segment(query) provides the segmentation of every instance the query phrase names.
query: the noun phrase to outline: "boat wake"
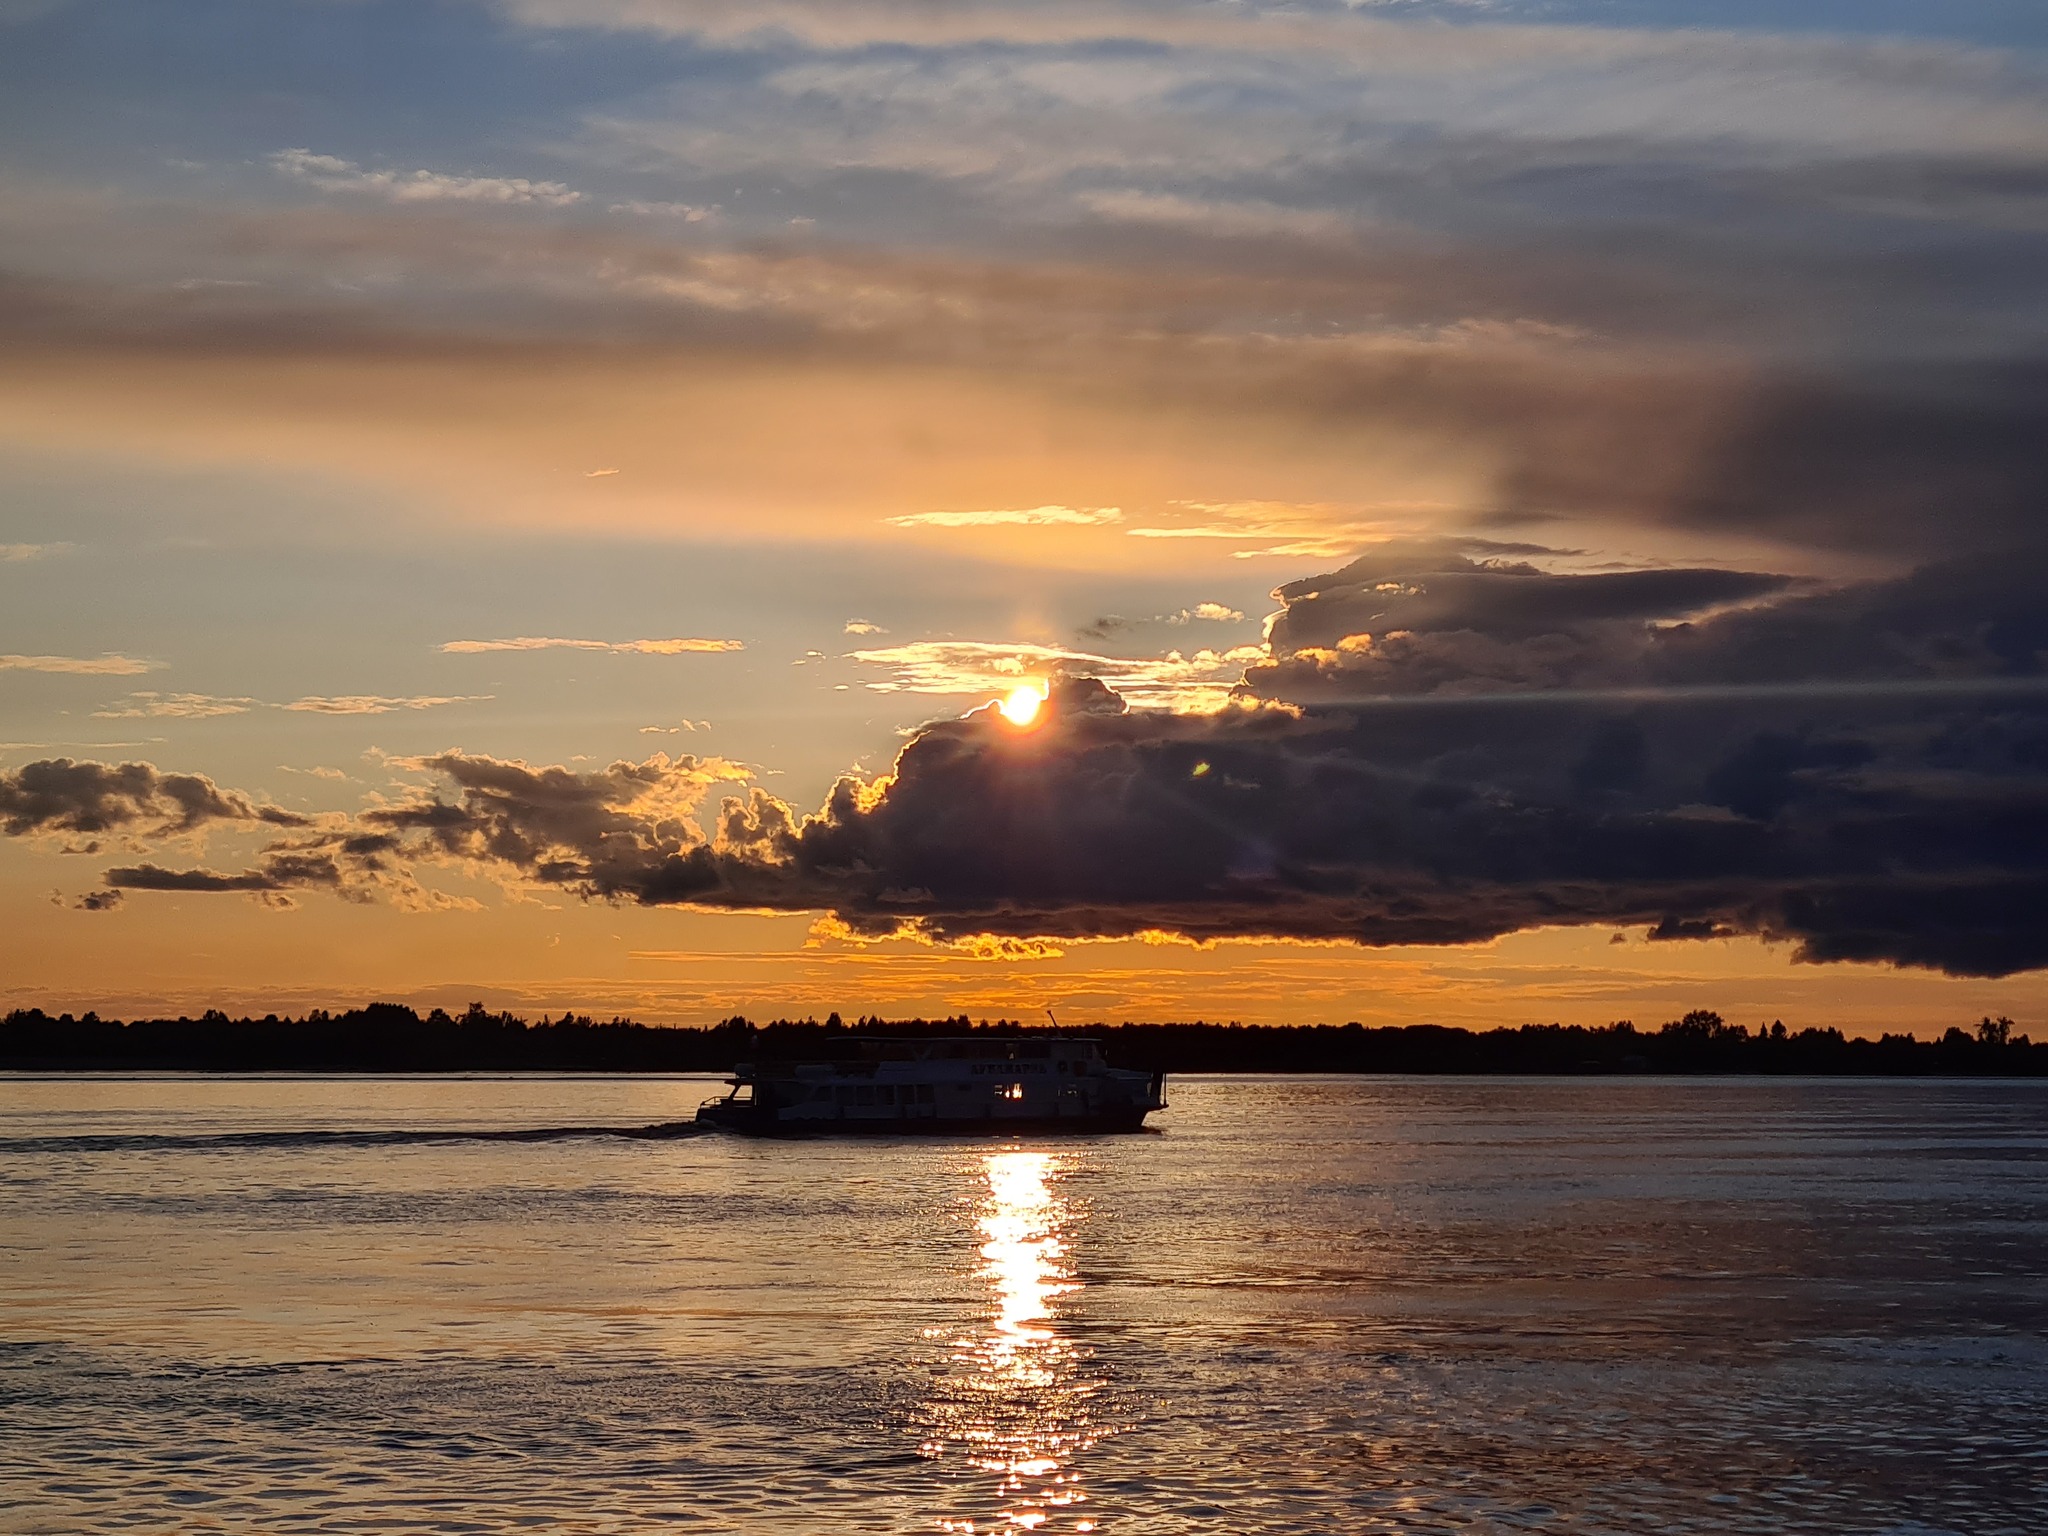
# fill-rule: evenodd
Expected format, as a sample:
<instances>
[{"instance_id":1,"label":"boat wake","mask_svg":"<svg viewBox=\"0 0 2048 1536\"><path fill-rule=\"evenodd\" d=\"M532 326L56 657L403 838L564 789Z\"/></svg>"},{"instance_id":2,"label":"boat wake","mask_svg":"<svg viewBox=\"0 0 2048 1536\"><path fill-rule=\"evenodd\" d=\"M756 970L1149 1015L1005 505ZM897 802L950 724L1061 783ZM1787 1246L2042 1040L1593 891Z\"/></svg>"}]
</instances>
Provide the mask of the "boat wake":
<instances>
[{"instance_id":1,"label":"boat wake","mask_svg":"<svg viewBox=\"0 0 2048 1536\"><path fill-rule=\"evenodd\" d=\"M688 1139L705 1133L706 1128L688 1120L633 1126L571 1126L497 1129L315 1129L196 1134L101 1134L0 1138L0 1154L103 1153L162 1151L226 1151L268 1149L367 1148L476 1142L533 1143L594 1139L657 1141Z\"/></svg>"}]
</instances>

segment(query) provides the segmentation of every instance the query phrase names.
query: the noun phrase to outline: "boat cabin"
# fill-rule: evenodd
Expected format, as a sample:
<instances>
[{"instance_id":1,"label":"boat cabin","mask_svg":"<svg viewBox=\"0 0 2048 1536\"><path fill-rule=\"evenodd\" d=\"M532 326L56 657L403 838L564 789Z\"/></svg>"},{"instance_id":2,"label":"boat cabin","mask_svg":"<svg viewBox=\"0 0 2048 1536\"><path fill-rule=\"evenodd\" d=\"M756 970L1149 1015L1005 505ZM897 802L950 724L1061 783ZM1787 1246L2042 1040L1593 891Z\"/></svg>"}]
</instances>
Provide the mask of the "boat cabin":
<instances>
[{"instance_id":1,"label":"boat cabin","mask_svg":"<svg viewBox=\"0 0 2048 1536\"><path fill-rule=\"evenodd\" d=\"M767 1057L737 1067L727 1096L705 1104L699 1119L737 1129L916 1131L974 1129L1139 1129L1146 1113L1164 1107L1162 1075L1109 1068L1096 1041L1079 1037L904 1037L851 1035L829 1042L817 1054L798 1059Z\"/></svg>"}]
</instances>

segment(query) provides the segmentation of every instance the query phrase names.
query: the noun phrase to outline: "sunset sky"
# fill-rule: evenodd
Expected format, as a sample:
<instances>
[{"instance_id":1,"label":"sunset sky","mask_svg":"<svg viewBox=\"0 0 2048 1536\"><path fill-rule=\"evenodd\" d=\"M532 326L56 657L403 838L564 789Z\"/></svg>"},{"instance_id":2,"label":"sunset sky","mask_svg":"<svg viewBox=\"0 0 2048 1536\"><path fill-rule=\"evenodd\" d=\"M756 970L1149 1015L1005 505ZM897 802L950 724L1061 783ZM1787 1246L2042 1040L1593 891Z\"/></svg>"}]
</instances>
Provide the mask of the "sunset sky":
<instances>
[{"instance_id":1,"label":"sunset sky","mask_svg":"<svg viewBox=\"0 0 2048 1536\"><path fill-rule=\"evenodd\" d=\"M0 1008L295 1011L382 999L691 1022L812 1013L1390 1023L1657 1022L1703 1005L1734 1019L1932 1033L1990 1012L2041 1025L2048 890L2048 9L2030 1L1248 0L0 0Z\"/></svg>"}]
</instances>

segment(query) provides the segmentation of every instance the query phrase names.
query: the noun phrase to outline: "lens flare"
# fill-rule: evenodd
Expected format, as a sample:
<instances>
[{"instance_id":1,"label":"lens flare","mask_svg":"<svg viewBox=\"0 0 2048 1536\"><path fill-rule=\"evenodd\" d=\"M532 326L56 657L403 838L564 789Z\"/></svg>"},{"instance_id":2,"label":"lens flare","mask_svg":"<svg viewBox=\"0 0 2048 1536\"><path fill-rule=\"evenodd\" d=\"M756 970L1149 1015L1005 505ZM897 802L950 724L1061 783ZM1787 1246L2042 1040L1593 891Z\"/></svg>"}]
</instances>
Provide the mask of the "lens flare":
<instances>
[{"instance_id":1,"label":"lens flare","mask_svg":"<svg viewBox=\"0 0 2048 1536\"><path fill-rule=\"evenodd\" d=\"M1021 728L1030 726L1036 721L1047 696L1038 684L1024 684L1013 690L997 707L1010 723Z\"/></svg>"}]
</instances>

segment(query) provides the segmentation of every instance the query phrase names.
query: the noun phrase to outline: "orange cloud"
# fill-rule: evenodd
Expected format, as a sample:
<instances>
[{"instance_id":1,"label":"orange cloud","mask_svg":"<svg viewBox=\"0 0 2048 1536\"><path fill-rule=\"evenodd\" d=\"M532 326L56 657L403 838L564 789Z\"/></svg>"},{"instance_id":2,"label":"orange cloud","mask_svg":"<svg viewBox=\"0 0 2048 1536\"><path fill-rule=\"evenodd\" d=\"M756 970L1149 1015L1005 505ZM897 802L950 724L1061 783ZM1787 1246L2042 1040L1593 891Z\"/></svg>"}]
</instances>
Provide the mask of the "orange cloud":
<instances>
[{"instance_id":1,"label":"orange cloud","mask_svg":"<svg viewBox=\"0 0 2048 1536\"><path fill-rule=\"evenodd\" d=\"M56 674L107 676L131 676L162 669L165 663L109 654L94 659L52 655L0 654L0 671L26 671Z\"/></svg>"},{"instance_id":2,"label":"orange cloud","mask_svg":"<svg viewBox=\"0 0 2048 1536\"><path fill-rule=\"evenodd\" d=\"M491 699L492 695L454 696L416 696L396 697L365 695L348 696L308 696L280 706L284 710L295 712L348 715L378 715L403 710L421 710L465 702L482 702Z\"/></svg>"},{"instance_id":3,"label":"orange cloud","mask_svg":"<svg viewBox=\"0 0 2048 1536\"><path fill-rule=\"evenodd\" d=\"M945 641L917 642L849 653L856 663L890 669L890 678L865 685L873 691L967 696L1009 694L1023 678L1081 674L1104 679L1135 705L1198 711L1223 707L1249 665L1268 659L1263 646L1241 646L1220 652L1204 648L1188 655L1176 650L1156 658L1119 658L1027 642Z\"/></svg>"},{"instance_id":4,"label":"orange cloud","mask_svg":"<svg viewBox=\"0 0 2048 1536\"><path fill-rule=\"evenodd\" d=\"M519 637L499 640L459 640L445 643L438 648L444 653L463 654L568 649L625 654L667 655L736 652L744 649L744 642L734 639L685 638L647 639L613 642L584 639L541 637Z\"/></svg>"},{"instance_id":5,"label":"orange cloud","mask_svg":"<svg viewBox=\"0 0 2048 1536\"><path fill-rule=\"evenodd\" d=\"M1032 508L965 511L938 511L889 517L883 521L901 527L927 526L952 528L998 526L1097 526L1122 521L1122 511L1116 507L1079 508L1060 505L1045 505Z\"/></svg>"}]
</instances>

